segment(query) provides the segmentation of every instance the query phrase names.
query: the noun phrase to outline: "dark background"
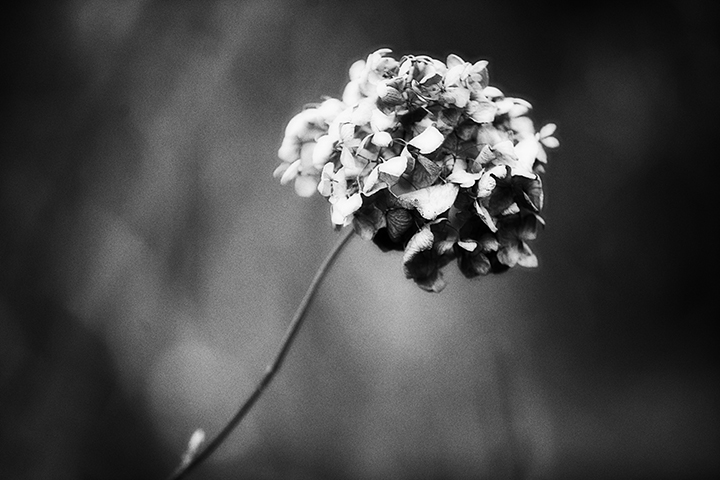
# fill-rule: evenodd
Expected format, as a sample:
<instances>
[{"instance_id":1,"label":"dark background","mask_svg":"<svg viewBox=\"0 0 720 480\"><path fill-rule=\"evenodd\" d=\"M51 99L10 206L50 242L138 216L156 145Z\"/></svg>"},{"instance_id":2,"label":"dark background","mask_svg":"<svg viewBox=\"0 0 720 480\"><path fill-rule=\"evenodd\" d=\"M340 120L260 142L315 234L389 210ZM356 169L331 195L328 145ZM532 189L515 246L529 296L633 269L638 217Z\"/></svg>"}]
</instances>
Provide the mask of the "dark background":
<instances>
[{"instance_id":1,"label":"dark background","mask_svg":"<svg viewBox=\"0 0 720 480\"><path fill-rule=\"evenodd\" d=\"M350 63L383 46L397 53L458 54L470 61L488 59L492 85L533 102L538 123L557 122L561 148L552 154L545 179L547 228L534 245L541 267L468 282L450 265L447 289L440 295L425 294L402 276L401 258L354 238L330 274L282 371L245 423L195 478L710 478L720 473L717 365L718 231L718 8L716 2L567 3L380 1L110 2L92 1L28 3L3 18L3 122L0 154L0 479L93 479L162 478L172 470L195 427L214 434L258 380L317 265L336 240L323 198L302 199L271 177L285 122L305 104L342 91Z\"/></svg>"}]
</instances>

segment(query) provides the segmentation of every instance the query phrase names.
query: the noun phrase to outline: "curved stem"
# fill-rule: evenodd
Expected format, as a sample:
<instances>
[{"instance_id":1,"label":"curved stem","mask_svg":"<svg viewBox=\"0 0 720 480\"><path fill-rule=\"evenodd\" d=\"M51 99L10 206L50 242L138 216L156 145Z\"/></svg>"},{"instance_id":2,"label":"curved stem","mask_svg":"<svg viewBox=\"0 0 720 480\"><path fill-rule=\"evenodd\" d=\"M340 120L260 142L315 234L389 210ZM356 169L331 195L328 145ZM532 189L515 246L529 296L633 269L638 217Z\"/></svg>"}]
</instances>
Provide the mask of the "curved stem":
<instances>
[{"instance_id":1,"label":"curved stem","mask_svg":"<svg viewBox=\"0 0 720 480\"><path fill-rule=\"evenodd\" d=\"M179 480L212 454L238 425L252 408L281 366L298 332L310 304L327 272L342 249L354 233L352 228L347 228L338 242L325 259L318 269L296 311L289 325L275 358L267 367L264 375L252 393L240 407L235 414L211 442L197 454L188 461L184 461L167 480Z\"/></svg>"}]
</instances>

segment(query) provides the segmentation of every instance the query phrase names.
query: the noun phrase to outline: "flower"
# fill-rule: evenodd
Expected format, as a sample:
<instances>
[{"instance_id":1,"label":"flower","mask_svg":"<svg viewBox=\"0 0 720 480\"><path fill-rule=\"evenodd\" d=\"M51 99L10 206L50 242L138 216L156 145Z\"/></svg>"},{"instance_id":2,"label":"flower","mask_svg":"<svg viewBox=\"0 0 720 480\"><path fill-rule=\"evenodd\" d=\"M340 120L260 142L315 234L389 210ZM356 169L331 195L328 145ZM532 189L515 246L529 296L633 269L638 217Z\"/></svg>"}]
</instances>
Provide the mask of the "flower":
<instances>
[{"instance_id":1,"label":"flower","mask_svg":"<svg viewBox=\"0 0 720 480\"><path fill-rule=\"evenodd\" d=\"M500 273L516 266L535 267L539 263L529 244L544 225L541 213L544 195L541 179L547 159L546 150L558 147L555 124L550 123L537 130L529 115L533 106L524 99L505 96L501 90L489 84L488 61L467 62L453 53L444 62L426 55L406 55L397 60L384 47L353 63L341 100L330 98L299 113L289 121L278 155L282 163L274 172L283 184L293 181L300 196L311 196L316 190L330 202L330 221L337 229L350 224L362 238L373 241L382 251L403 250L402 266L405 275L427 291L440 292L445 286L441 270L455 259L461 272L468 278Z\"/></svg>"}]
</instances>

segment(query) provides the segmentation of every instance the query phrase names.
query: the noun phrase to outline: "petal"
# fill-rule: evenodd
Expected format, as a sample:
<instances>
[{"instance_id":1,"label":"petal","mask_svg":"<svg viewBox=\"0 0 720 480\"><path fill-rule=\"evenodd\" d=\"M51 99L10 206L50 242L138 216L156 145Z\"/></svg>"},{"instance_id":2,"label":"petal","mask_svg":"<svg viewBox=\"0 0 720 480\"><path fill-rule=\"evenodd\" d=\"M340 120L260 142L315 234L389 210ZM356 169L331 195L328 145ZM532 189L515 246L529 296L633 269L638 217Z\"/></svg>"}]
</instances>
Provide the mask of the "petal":
<instances>
[{"instance_id":1,"label":"petal","mask_svg":"<svg viewBox=\"0 0 720 480\"><path fill-rule=\"evenodd\" d=\"M393 127L396 123L396 118L394 114L390 115L386 115L378 109L376 107L371 114L370 120L371 128L376 132L384 131L389 129Z\"/></svg>"},{"instance_id":2,"label":"petal","mask_svg":"<svg viewBox=\"0 0 720 480\"><path fill-rule=\"evenodd\" d=\"M474 205L475 205L475 209L477 214L493 233L497 232L498 228L489 212L481 203L476 201Z\"/></svg>"},{"instance_id":3,"label":"petal","mask_svg":"<svg viewBox=\"0 0 720 480\"><path fill-rule=\"evenodd\" d=\"M470 91L463 87L452 87L446 91L443 97L447 102L455 105L460 108L464 108L468 104L470 97Z\"/></svg>"},{"instance_id":4,"label":"petal","mask_svg":"<svg viewBox=\"0 0 720 480\"><path fill-rule=\"evenodd\" d=\"M483 89L483 94L488 97L490 98L494 98L503 97L504 95L502 91L497 88L493 86L488 86Z\"/></svg>"},{"instance_id":5,"label":"petal","mask_svg":"<svg viewBox=\"0 0 720 480\"><path fill-rule=\"evenodd\" d=\"M385 215L376 206L372 206L369 208L364 208L361 210L354 213L353 218L353 225L355 232L359 234L364 240L372 240L379 229L385 226Z\"/></svg>"},{"instance_id":6,"label":"petal","mask_svg":"<svg viewBox=\"0 0 720 480\"><path fill-rule=\"evenodd\" d=\"M560 143L558 139L552 136L547 136L549 137L541 137L541 143L548 148L555 148L559 147Z\"/></svg>"},{"instance_id":7,"label":"petal","mask_svg":"<svg viewBox=\"0 0 720 480\"><path fill-rule=\"evenodd\" d=\"M387 147L391 144L393 140L392 136L388 132L382 131L383 132L378 132L372 135L371 142L375 145L381 147Z\"/></svg>"},{"instance_id":8,"label":"petal","mask_svg":"<svg viewBox=\"0 0 720 480\"><path fill-rule=\"evenodd\" d=\"M451 69L459 65L463 66L467 63L459 56L452 53L448 55L446 64L447 64L448 69Z\"/></svg>"},{"instance_id":9,"label":"petal","mask_svg":"<svg viewBox=\"0 0 720 480\"><path fill-rule=\"evenodd\" d=\"M351 80L356 80L361 76L365 69L366 64L365 60L356 60L351 66L349 70L349 76Z\"/></svg>"},{"instance_id":10,"label":"petal","mask_svg":"<svg viewBox=\"0 0 720 480\"><path fill-rule=\"evenodd\" d=\"M289 165L288 167L282 175L280 182L283 186L288 183L298 175L301 162L301 160L299 159Z\"/></svg>"},{"instance_id":11,"label":"petal","mask_svg":"<svg viewBox=\"0 0 720 480\"><path fill-rule=\"evenodd\" d=\"M434 241L434 236L429 225L426 225L416 233L408 242L403 257L403 264L407 263L419 253L431 249Z\"/></svg>"},{"instance_id":12,"label":"petal","mask_svg":"<svg viewBox=\"0 0 720 480\"><path fill-rule=\"evenodd\" d=\"M351 215L359 209L362 205L362 197L359 192L352 195L345 200L337 204L338 208L347 216Z\"/></svg>"},{"instance_id":13,"label":"petal","mask_svg":"<svg viewBox=\"0 0 720 480\"><path fill-rule=\"evenodd\" d=\"M383 188L387 186L386 184L379 184L379 174L378 167L374 167L370 172L365 179L362 191L366 196L369 196Z\"/></svg>"},{"instance_id":14,"label":"petal","mask_svg":"<svg viewBox=\"0 0 720 480\"><path fill-rule=\"evenodd\" d=\"M522 242L521 245L520 254L516 264L528 268L536 268L538 265L538 260L536 256L525 242Z\"/></svg>"},{"instance_id":15,"label":"petal","mask_svg":"<svg viewBox=\"0 0 720 480\"><path fill-rule=\"evenodd\" d=\"M318 191L322 196L329 197L332 192L332 180L334 173L334 165L331 163L326 163L321 172L321 176L320 180L318 184Z\"/></svg>"},{"instance_id":16,"label":"petal","mask_svg":"<svg viewBox=\"0 0 720 480\"><path fill-rule=\"evenodd\" d=\"M301 144L296 138L292 137L285 137L278 151L278 157L285 162L292 163L300 157L300 150Z\"/></svg>"},{"instance_id":17,"label":"petal","mask_svg":"<svg viewBox=\"0 0 720 480\"><path fill-rule=\"evenodd\" d=\"M408 144L420 149L420 153L427 154L433 152L438 149L445 139L443 135L435 126L429 126L421 133L413 138Z\"/></svg>"},{"instance_id":18,"label":"petal","mask_svg":"<svg viewBox=\"0 0 720 480\"><path fill-rule=\"evenodd\" d=\"M503 264L509 267L514 267L517 263L521 256L521 253L518 248L514 245L510 245L502 248L497 252L497 259Z\"/></svg>"},{"instance_id":19,"label":"petal","mask_svg":"<svg viewBox=\"0 0 720 480\"><path fill-rule=\"evenodd\" d=\"M334 224L339 225L347 225L351 221L350 217L362 206L362 199L360 193L355 193L349 197L338 200L331 208L331 219Z\"/></svg>"},{"instance_id":20,"label":"petal","mask_svg":"<svg viewBox=\"0 0 720 480\"><path fill-rule=\"evenodd\" d=\"M458 184L460 187L467 188L472 187L476 181L480 178L481 174L473 174L466 172L468 171L458 169L453 171L447 178L448 181Z\"/></svg>"},{"instance_id":21,"label":"petal","mask_svg":"<svg viewBox=\"0 0 720 480\"><path fill-rule=\"evenodd\" d=\"M374 112L376 110L374 101L368 101L368 99L364 99L354 107L350 118L350 122L356 126L362 126L367 124L370 122Z\"/></svg>"},{"instance_id":22,"label":"petal","mask_svg":"<svg viewBox=\"0 0 720 480\"><path fill-rule=\"evenodd\" d=\"M485 144L482 149L477 156L474 161L473 168L479 170L478 166L479 167L483 166L495 159L495 154L491 147L487 144Z\"/></svg>"},{"instance_id":23,"label":"petal","mask_svg":"<svg viewBox=\"0 0 720 480\"><path fill-rule=\"evenodd\" d=\"M399 208L397 209L393 209L388 211L385 216L388 233L391 239L396 242L400 240L401 237L413 223L412 214L407 210L403 208Z\"/></svg>"},{"instance_id":24,"label":"petal","mask_svg":"<svg viewBox=\"0 0 720 480\"><path fill-rule=\"evenodd\" d=\"M314 151L312 153L312 163L315 167L320 168L328 162L335 148L335 141L328 135L323 135L317 139Z\"/></svg>"},{"instance_id":25,"label":"petal","mask_svg":"<svg viewBox=\"0 0 720 480\"><path fill-rule=\"evenodd\" d=\"M459 247L469 252L470 252L474 251L477 247L478 246L477 242L470 240L468 241L458 241L457 244Z\"/></svg>"},{"instance_id":26,"label":"petal","mask_svg":"<svg viewBox=\"0 0 720 480\"><path fill-rule=\"evenodd\" d=\"M284 162L277 166L273 173L273 177L276 178L282 177L282 176L289 167L291 165L288 163Z\"/></svg>"},{"instance_id":27,"label":"petal","mask_svg":"<svg viewBox=\"0 0 720 480\"><path fill-rule=\"evenodd\" d=\"M304 111L297 114L291 118L287 125L285 129L285 137L296 138L300 138L305 136L309 128L306 111Z\"/></svg>"},{"instance_id":28,"label":"petal","mask_svg":"<svg viewBox=\"0 0 720 480\"><path fill-rule=\"evenodd\" d=\"M542 138L549 137L555 133L557 126L556 124L552 123L548 123L541 128L539 134L541 139Z\"/></svg>"},{"instance_id":29,"label":"petal","mask_svg":"<svg viewBox=\"0 0 720 480\"><path fill-rule=\"evenodd\" d=\"M444 83L446 87L452 86L459 85L460 80L461 76L465 69L465 63L455 65L449 69L445 76Z\"/></svg>"},{"instance_id":30,"label":"petal","mask_svg":"<svg viewBox=\"0 0 720 480\"><path fill-rule=\"evenodd\" d=\"M477 102L473 104L472 113L470 113L470 117L477 123L489 123L493 121L498 110L497 106L493 102L487 101ZM467 105L469 106L474 102L471 102Z\"/></svg>"},{"instance_id":31,"label":"petal","mask_svg":"<svg viewBox=\"0 0 720 480\"><path fill-rule=\"evenodd\" d=\"M497 182L495 178L491 175L492 171L485 171L481 176L478 182L478 186L477 197L482 198L488 197L492 192L496 186Z\"/></svg>"},{"instance_id":32,"label":"petal","mask_svg":"<svg viewBox=\"0 0 720 480\"><path fill-rule=\"evenodd\" d=\"M350 149L344 146L340 155L340 161L344 168L344 173L346 177L354 177L360 174L365 167L365 163L357 161L356 157L355 157Z\"/></svg>"},{"instance_id":33,"label":"petal","mask_svg":"<svg viewBox=\"0 0 720 480\"><path fill-rule=\"evenodd\" d=\"M317 189L318 181L316 177L308 175L299 175L295 180L295 190L298 195L302 197L309 197L313 195Z\"/></svg>"},{"instance_id":34,"label":"petal","mask_svg":"<svg viewBox=\"0 0 720 480\"><path fill-rule=\"evenodd\" d=\"M403 156L396 156L384 162L377 167L379 172L384 173L398 177L402 175L405 171L407 167L407 159Z\"/></svg>"},{"instance_id":35,"label":"petal","mask_svg":"<svg viewBox=\"0 0 720 480\"><path fill-rule=\"evenodd\" d=\"M435 185L418 190L403 194L397 197L402 206L406 208L415 208L424 219L432 220L442 213L448 210L453 204L457 196L459 189L458 185L451 183L446 183L439 185Z\"/></svg>"},{"instance_id":36,"label":"petal","mask_svg":"<svg viewBox=\"0 0 720 480\"><path fill-rule=\"evenodd\" d=\"M519 117L515 117L510 119L510 127L517 132L522 138L528 136L533 136L535 133L535 129L533 121L529 117L525 116L521 116Z\"/></svg>"},{"instance_id":37,"label":"petal","mask_svg":"<svg viewBox=\"0 0 720 480\"><path fill-rule=\"evenodd\" d=\"M539 144L534 137L529 137L518 142L514 149L518 159L518 164L517 168L521 171L527 172L532 174L532 167L538 154Z\"/></svg>"},{"instance_id":38,"label":"petal","mask_svg":"<svg viewBox=\"0 0 720 480\"><path fill-rule=\"evenodd\" d=\"M312 141L313 142L307 142L302 145L300 152L301 165L305 168L310 168L313 164L313 159L314 151L316 146L316 142Z\"/></svg>"}]
</instances>

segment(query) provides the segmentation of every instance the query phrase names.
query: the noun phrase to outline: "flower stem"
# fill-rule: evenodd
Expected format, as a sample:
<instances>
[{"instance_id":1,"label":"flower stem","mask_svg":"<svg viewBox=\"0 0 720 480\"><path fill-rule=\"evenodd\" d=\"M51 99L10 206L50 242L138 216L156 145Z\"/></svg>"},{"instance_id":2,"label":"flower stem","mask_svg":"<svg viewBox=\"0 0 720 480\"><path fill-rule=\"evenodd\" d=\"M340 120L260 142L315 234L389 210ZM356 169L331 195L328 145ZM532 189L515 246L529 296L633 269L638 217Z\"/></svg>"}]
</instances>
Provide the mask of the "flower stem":
<instances>
[{"instance_id":1,"label":"flower stem","mask_svg":"<svg viewBox=\"0 0 720 480\"><path fill-rule=\"evenodd\" d=\"M266 368L265 373L253 392L245 401L234 415L212 441L207 444L205 448L190 459L182 463L167 480L179 480L211 455L223 442L245 417L255 404L280 368L294 340L305 317L307 310L317 291L319 286L338 255L354 233L353 228L346 228L341 237L325 259L318 269L296 311L287 329L274 360Z\"/></svg>"}]
</instances>

